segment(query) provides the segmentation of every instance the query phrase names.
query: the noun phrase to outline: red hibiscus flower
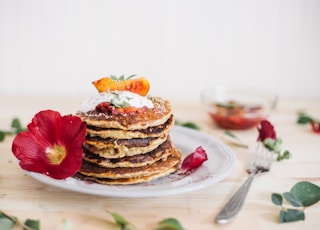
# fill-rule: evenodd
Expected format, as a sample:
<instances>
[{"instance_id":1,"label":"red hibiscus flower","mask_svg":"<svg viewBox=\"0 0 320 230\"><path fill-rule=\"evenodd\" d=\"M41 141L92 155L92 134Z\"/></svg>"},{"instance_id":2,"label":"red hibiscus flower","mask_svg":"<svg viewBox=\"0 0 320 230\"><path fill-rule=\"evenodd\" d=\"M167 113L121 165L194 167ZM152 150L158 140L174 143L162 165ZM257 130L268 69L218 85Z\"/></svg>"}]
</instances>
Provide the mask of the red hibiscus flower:
<instances>
[{"instance_id":1,"label":"red hibiscus flower","mask_svg":"<svg viewBox=\"0 0 320 230\"><path fill-rule=\"evenodd\" d=\"M85 124L84 124L79 117L71 115L61 116L58 112L50 110L41 111L35 115L28 127L27 131L19 133L13 141L12 148L12 152L20 162L18 163L23 169L44 174L56 179L64 179L76 173L82 164L82 153L83 155L82 145L85 140L86 130Z\"/></svg>"},{"instance_id":2,"label":"red hibiscus flower","mask_svg":"<svg viewBox=\"0 0 320 230\"><path fill-rule=\"evenodd\" d=\"M202 165L204 161L208 160L208 158L205 150L200 146L198 147L197 147L195 151L191 153L186 157L182 163L180 170L180 174L185 174L190 173Z\"/></svg>"},{"instance_id":3,"label":"red hibiscus flower","mask_svg":"<svg viewBox=\"0 0 320 230\"><path fill-rule=\"evenodd\" d=\"M261 141L262 143L265 139L269 138L275 140L276 140L276 133L273 126L270 122L266 120L262 120L260 123L260 126L258 126L259 135L257 141Z\"/></svg>"}]
</instances>

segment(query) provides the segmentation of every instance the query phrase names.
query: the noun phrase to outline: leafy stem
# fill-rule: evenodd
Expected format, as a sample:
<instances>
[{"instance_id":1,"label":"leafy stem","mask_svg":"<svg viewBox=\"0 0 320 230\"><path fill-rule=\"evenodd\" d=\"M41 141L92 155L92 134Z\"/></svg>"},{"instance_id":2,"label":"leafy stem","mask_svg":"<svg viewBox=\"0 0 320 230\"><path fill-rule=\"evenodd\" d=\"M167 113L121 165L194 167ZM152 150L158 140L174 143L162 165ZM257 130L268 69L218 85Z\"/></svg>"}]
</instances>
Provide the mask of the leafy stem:
<instances>
[{"instance_id":1,"label":"leafy stem","mask_svg":"<svg viewBox=\"0 0 320 230\"><path fill-rule=\"evenodd\" d=\"M20 120L18 118L14 118L11 123L11 130L0 130L0 142L4 140L7 135L14 135L18 134L18 133L26 130L26 129L22 127Z\"/></svg>"},{"instance_id":2,"label":"leafy stem","mask_svg":"<svg viewBox=\"0 0 320 230\"><path fill-rule=\"evenodd\" d=\"M271 198L272 202L276 205L281 207L279 218L279 222L282 223L305 220L305 215L304 210L308 207L316 203L320 200L320 187L314 184L307 181L302 181L297 183L292 187L290 191L282 194L276 193L272 193ZM286 206L283 202L285 199L291 206L287 205Z\"/></svg>"},{"instance_id":3,"label":"leafy stem","mask_svg":"<svg viewBox=\"0 0 320 230\"><path fill-rule=\"evenodd\" d=\"M184 122L177 120L175 120L175 125L182 126L187 128L196 129L194 130L199 130L201 129L200 126L199 126L196 124L192 122Z\"/></svg>"},{"instance_id":4,"label":"leafy stem","mask_svg":"<svg viewBox=\"0 0 320 230\"><path fill-rule=\"evenodd\" d=\"M298 114L298 118L296 122L301 125L310 124L313 132L316 133L320 134L320 121L314 118L308 114L302 111L299 111Z\"/></svg>"},{"instance_id":5,"label":"leafy stem","mask_svg":"<svg viewBox=\"0 0 320 230\"><path fill-rule=\"evenodd\" d=\"M15 226L22 228L24 230L39 230L39 221L28 219L26 220L24 224L19 221L16 217L9 215L4 212L0 210L0 220L3 219L4 219L4 221L0 221L1 226L0 224L1 229L6 230L8 229L9 230L13 228Z\"/></svg>"},{"instance_id":6,"label":"leafy stem","mask_svg":"<svg viewBox=\"0 0 320 230\"><path fill-rule=\"evenodd\" d=\"M242 142L234 133L229 130L227 130L224 132L224 136L223 134L222 139L230 144L232 144L232 145L244 148L248 148L248 145Z\"/></svg>"}]
</instances>

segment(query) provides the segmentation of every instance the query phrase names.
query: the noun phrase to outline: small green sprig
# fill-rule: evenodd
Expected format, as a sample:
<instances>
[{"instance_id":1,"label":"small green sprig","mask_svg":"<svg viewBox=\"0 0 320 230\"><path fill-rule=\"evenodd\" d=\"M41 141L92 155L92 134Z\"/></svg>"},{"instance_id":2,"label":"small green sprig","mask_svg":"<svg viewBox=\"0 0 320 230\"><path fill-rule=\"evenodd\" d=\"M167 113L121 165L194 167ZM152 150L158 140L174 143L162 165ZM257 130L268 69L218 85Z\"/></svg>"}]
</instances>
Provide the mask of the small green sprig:
<instances>
[{"instance_id":1,"label":"small green sprig","mask_svg":"<svg viewBox=\"0 0 320 230\"><path fill-rule=\"evenodd\" d=\"M308 114L302 111L299 111L298 113L298 117L296 123L302 125L311 124L311 130L315 133L316 133L320 134L320 121L312 117Z\"/></svg>"},{"instance_id":2,"label":"small green sprig","mask_svg":"<svg viewBox=\"0 0 320 230\"><path fill-rule=\"evenodd\" d=\"M21 223L18 219L17 217L9 215L0 210L0 229L3 230L10 230L16 227L20 229L27 230L40 230L40 221L38 220L27 219L24 223Z\"/></svg>"},{"instance_id":3,"label":"small green sprig","mask_svg":"<svg viewBox=\"0 0 320 230\"><path fill-rule=\"evenodd\" d=\"M320 200L320 187L310 182L306 181L302 181L297 183L292 187L290 191L282 194L276 193L272 193L271 198L272 202L276 205L281 207L279 218L279 222L282 223L298 221L305 220L305 214L304 212L305 208L310 206L316 203ZM283 202L284 198L292 207L288 208L284 206Z\"/></svg>"},{"instance_id":4,"label":"small green sprig","mask_svg":"<svg viewBox=\"0 0 320 230\"><path fill-rule=\"evenodd\" d=\"M223 135L222 138L225 142L227 142L232 145L244 148L248 148L248 145L242 142L234 133L229 130L225 130Z\"/></svg>"},{"instance_id":5,"label":"small green sprig","mask_svg":"<svg viewBox=\"0 0 320 230\"><path fill-rule=\"evenodd\" d=\"M310 115L305 112L301 111L298 111L298 117L296 122L298 123L296 124L303 124L301 125L308 124L312 121L319 123L318 122L320 121L318 121L314 118L310 116Z\"/></svg>"},{"instance_id":6,"label":"small green sprig","mask_svg":"<svg viewBox=\"0 0 320 230\"><path fill-rule=\"evenodd\" d=\"M173 218L168 218L164 219L162 221L158 222L158 226L153 230L183 230L185 229L177 219Z\"/></svg>"},{"instance_id":7,"label":"small green sprig","mask_svg":"<svg viewBox=\"0 0 320 230\"><path fill-rule=\"evenodd\" d=\"M181 224L177 219L173 218L167 218L158 222L156 228L153 230L184 230L183 226ZM117 213L113 212L109 212L113 218L115 222L119 228L119 230L137 230L137 228L131 223L127 220L121 215Z\"/></svg>"},{"instance_id":8,"label":"small green sprig","mask_svg":"<svg viewBox=\"0 0 320 230\"><path fill-rule=\"evenodd\" d=\"M175 125L182 126L188 128L190 128L196 130L201 130L200 126L192 122L184 122L177 120L175 120Z\"/></svg>"},{"instance_id":9,"label":"small green sprig","mask_svg":"<svg viewBox=\"0 0 320 230\"><path fill-rule=\"evenodd\" d=\"M119 228L119 230L137 230L137 228L123 217L123 216L117 213L113 212L108 212L113 218L115 222Z\"/></svg>"},{"instance_id":10,"label":"small green sprig","mask_svg":"<svg viewBox=\"0 0 320 230\"><path fill-rule=\"evenodd\" d=\"M281 154L282 140L280 138L276 138L275 140L270 138L266 138L263 142L264 146L271 151L273 151L276 155L277 153L277 161L281 161L285 159L290 159L292 157L291 153L287 150L286 150L282 153Z\"/></svg>"},{"instance_id":11,"label":"small green sprig","mask_svg":"<svg viewBox=\"0 0 320 230\"><path fill-rule=\"evenodd\" d=\"M135 75L131 75L127 77L125 77L125 75L118 76L120 77L114 75L110 75L110 78L117 81L121 81L128 80L138 75L133 74Z\"/></svg>"},{"instance_id":12,"label":"small green sprig","mask_svg":"<svg viewBox=\"0 0 320 230\"><path fill-rule=\"evenodd\" d=\"M18 134L18 133L26 130L26 129L22 127L20 120L18 118L14 118L11 123L11 130L3 131L5 130L0 130L0 142L4 141L5 137L8 135L14 135Z\"/></svg>"}]
</instances>

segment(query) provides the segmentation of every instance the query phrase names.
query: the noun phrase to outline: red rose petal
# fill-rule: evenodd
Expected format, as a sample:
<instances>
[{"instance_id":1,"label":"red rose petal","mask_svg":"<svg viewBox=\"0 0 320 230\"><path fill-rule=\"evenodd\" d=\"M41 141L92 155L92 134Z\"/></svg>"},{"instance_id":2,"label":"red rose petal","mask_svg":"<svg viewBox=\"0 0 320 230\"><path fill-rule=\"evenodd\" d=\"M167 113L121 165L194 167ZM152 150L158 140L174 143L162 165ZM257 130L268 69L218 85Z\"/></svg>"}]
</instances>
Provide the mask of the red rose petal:
<instances>
[{"instance_id":1,"label":"red rose petal","mask_svg":"<svg viewBox=\"0 0 320 230\"><path fill-rule=\"evenodd\" d=\"M19 133L15 138L12 145L12 153L20 160L19 164L23 169L44 174L56 179L64 179L75 174L81 166L83 150L82 149L82 145L85 141L86 129L85 125L80 118L72 115L62 116L57 111L47 110L36 114L28 126L28 130L25 132ZM66 150L66 154L60 163L52 163L47 155L48 149L52 149L54 146L59 146Z\"/></svg>"},{"instance_id":2,"label":"red rose petal","mask_svg":"<svg viewBox=\"0 0 320 230\"><path fill-rule=\"evenodd\" d=\"M316 123L315 121L311 120L310 122L312 129L313 132L318 133L320 134L320 123Z\"/></svg>"},{"instance_id":3,"label":"red rose petal","mask_svg":"<svg viewBox=\"0 0 320 230\"><path fill-rule=\"evenodd\" d=\"M270 138L274 140L276 139L276 133L273 126L270 122L266 120L262 120L260 123L260 126L258 126L259 135L257 141L259 141L263 142L266 138Z\"/></svg>"},{"instance_id":4,"label":"red rose petal","mask_svg":"<svg viewBox=\"0 0 320 230\"><path fill-rule=\"evenodd\" d=\"M202 165L204 161L208 160L208 158L205 150L200 146L195 150L195 151L187 156L182 163L180 171L182 174L188 173L194 170Z\"/></svg>"}]
</instances>

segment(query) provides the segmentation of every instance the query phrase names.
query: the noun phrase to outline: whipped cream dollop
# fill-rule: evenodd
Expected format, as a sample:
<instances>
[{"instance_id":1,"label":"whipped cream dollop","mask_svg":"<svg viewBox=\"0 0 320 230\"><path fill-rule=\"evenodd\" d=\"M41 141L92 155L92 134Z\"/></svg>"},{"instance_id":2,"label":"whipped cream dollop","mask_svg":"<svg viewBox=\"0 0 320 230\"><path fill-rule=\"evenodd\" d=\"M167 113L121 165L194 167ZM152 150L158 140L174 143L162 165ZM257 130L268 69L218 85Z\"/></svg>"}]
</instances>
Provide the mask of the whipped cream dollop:
<instances>
[{"instance_id":1,"label":"whipped cream dollop","mask_svg":"<svg viewBox=\"0 0 320 230\"><path fill-rule=\"evenodd\" d=\"M121 107L130 107L141 108L145 106L148 108L153 108L153 102L146 97L145 97L138 95L138 94L127 91L113 91L109 92L105 92L94 95L82 102L80 105L79 111L84 113L95 110L96 106L103 102L108 102L111 104Z\"/></svg>"}]
</instances>

